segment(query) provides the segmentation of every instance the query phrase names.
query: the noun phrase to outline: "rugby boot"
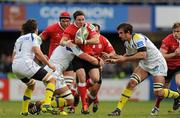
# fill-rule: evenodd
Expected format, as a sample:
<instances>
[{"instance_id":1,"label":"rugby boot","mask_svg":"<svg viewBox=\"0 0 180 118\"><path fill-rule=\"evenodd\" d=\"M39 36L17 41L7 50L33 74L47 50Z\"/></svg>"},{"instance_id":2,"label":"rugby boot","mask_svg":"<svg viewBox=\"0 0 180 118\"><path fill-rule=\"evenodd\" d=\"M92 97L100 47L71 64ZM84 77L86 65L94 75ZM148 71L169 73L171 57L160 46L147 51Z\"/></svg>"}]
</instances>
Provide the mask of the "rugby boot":
<instances>
[{"instance_id":1,"label":"rugby boot","mask_svg":"<svg viewBox=\"0 0 180 118\"><path fill-rule=\"evenodd\" d=\"M156 107L152 108L150 115L151 113L152 117L154 115L158 115L159 109Z\"/></svg>"},{"instance_id":2,"label":"rugby boot","mask_svg":"<svg viewBox=\"0 0 180 118\"><path fill-rule=\"evenodd\" d=\"M108 116L120 116L121 112L122 111L118 108L115 109L115 110L108 114Z\"/></svg>"},{"instance_id":3,"label":"rugby boot","mask_svg":"<svg viewBox=\"0 0 180 118\"><path fill-rule=\"evenodd\" d=\"M178 109L179 107L180 109L180 95L179 97L174 99L173 108L174 111Z\"/></svg>"},{"instance_id":4,"label":"rugby boot","mask_svg":"<svg viewBox=\"0 0 180 118\"><path fill-rule=\"evenodd\" d=\"M81 112L83 114L89 114L88 105L83 105L83 109L82 107Z\"/></svg>"},{"instance_id":5,"label":"rugby boot","mask_svg":"<svg viewBox=\"0 0 180 118\"><path fill-rule=\"evenodd\" d=\"M94 113L97 112L99 105L99 101L97 97L96 97L95 101L94 99L92 110Z\"/></svg>"}]
</instances>

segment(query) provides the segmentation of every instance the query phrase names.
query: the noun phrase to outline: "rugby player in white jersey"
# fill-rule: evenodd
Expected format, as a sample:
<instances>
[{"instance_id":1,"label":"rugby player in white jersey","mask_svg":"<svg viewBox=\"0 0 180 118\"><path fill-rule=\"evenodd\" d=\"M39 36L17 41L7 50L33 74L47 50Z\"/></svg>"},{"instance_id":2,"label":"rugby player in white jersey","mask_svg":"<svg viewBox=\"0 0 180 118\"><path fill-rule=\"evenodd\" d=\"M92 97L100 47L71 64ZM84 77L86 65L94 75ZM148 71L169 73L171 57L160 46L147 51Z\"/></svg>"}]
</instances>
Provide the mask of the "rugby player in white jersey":
<instances>
[{"instance_id":1,"label":"rugby player in white jersey","mask_svg":"<svg viewBox=\"0 0 180 118\"><path fill-rule=\"evenodd\" d=\"M51 99L55 89L55 83L56 81L55 76L48 72L37 64L34 60L34 58L36 58L40 61L47 65L53 71L55 71L55 66L49 63L49 62L43 54L40 48L41 40L39 36L37 36L38 32L38 26L36 20L32 19L28 19L22 26L22 36L19 37L15 43L13 54L13 58L12 69L13 71L20 80L27 85L27 87L24 93L23 97L22 106L22 110L21 115L28 115L28 106L30 102L35 85L35 80L39 80L44 82L46 84L45 99L42 105L41 106L41 110L44 112L48 112L53 110L50 104L51 103Z\"/></svg>"},{"instance_id":2,"label":"rugby player in white jersey","mask_svg":"<svg viewBox=\"0 0 180 118\"><path fill-rule=\"evenodd\" d=\"M76 56L91 63L95 65L97 65L99 64L99 60L94 57L89 55L86 53L82 52L80 48L76 45L69 41L67 45L68 46L63 46L59 45L53 52L49 60L51 64L54 64L56 68L59 75L62 75L62 72L66 70L68 67L70 63L74 57L75 56ZM60 95L62 97L66 99L67 105L68 106L72 106L73 108L73 97L71 92L65 82L62 76L61 78L57 78L56 85L56 89L54 94L56 95ZM52 70L47 66L45 66L44 69L48 71L48 72ZM59 102L61 102L60 100ZM56 104L58 104L57 102Z\"/></svg>"},{"instance_id":3,"label":"rugby player in white jersey","mask_svg":"<svg viewBox=\"0 0 180 118\"><path fill-rule=\"evenodd\" d=\"M138 61L139 63L138 65L135 69L133 73L130 77L130 79L126 87L122 93L119 101L115 110L107 115L112 116L119 116L121 113L124 106L128 100L131 96L135 87L148 77L148 74L151 74L153 76L154 88L154 95L159 97L168 98L178 98L180 93L163 88L165 80L164 76L168 75L167 74L167 66L166 62L164 58L160 52L150 40L145 36L141 34L135 33L133 33L133 27L131 24L125 23L121 23L123 24L118 25L117 29L119 36L121 40L125 41L124 46L125 44L126 50L126 54L124 55L118 55L110 56L110 59L107 59L106 62L113 63L120 63L130 61Z\"/></svg>"},{"instance_id":4,"label":"rugby player in white jersey","mask_svg":"<svg viewBox=\"0 0 180 118\"><path fill-rule=\"evenodd\" d=\"M53 108L69 106L73 107L74 105L73 106L74 99L71 92L68 87L63 77L63 71L65 71L68 67L71 61L73 60L74 56L76 56L91 63L95 65L98 65L102 63L98 61L100 60L95 58L96 57L91 56L86 53L82 52L82 51L78 46L69 41L68 40L66 46L63 46L59 45L53 52L49 60L50 63L54 65L55 65L56 69L56 76L59 76L56 81L56 89L54 93L55 97L51 102L51 104ZM39 105L43 103L37 102L36 103L36 104L31 103L30 107L29 105L29 110L31 114L34 114L40 112ZM53 70L46 65L44 68L46 71L50 72ZM64 112L60 112L61 115L66 115L66 113ZM82 30L78 30L76 34L80 34L78 32Z\"/></svg>"}]
</instances>

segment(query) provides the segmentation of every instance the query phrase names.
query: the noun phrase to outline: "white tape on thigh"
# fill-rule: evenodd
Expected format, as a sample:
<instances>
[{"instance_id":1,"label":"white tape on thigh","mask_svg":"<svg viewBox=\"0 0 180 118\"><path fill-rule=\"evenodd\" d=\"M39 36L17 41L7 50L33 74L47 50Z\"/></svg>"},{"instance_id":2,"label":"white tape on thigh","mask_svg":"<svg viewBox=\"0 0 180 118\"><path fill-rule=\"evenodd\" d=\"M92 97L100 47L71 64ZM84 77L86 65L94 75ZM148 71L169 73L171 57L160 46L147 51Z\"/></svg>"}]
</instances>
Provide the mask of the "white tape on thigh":
<instances>
[{"instance_id":1,"label":"white tape on thigh","mask_svg":"<svg viewBox=\"0 0 180 118\"><path fill-rule=\"evenodd\" d=\"M67 85L70 85L68 86L72 85L73 81L74 83L75 78L70 76L65 76L63 77Z\"/></svg>"},{"instance_id":2,"label":"white tape on thigh","mask_svg":"<svg viewBox=\"0 0 180 118\"><path fill-rule=\"evenodd\" d=\"M154 91L158 91L162 89L163 87L163 83L154 83L153 85Z\"/></svg>"},{"instance_id":3,"label":"white tape on thigh","mask_svg":"<svg viewBox=\"0 0 180 118\"><path fill-rule=\"evenodd\" d=\"M135 73L133 73L130 77L130 79L136 81L137 84L141 83L141 79L140 76Z\"/></svg>"},{"instance_id":4,"label":"white tape on thigh","mask_svg":"<svg viewBox=\"0 0 180 118\"><path fill-rule=\"evenodd\" d=\"M30 86L35 84L37 82L33 79L32 79L27 83L25 84L28 86Z\"/></svg>"},{"instance_id":5,"label":"white tape on thigh","mask_svg":"<svg viewBox=\"0 0 180 118\"><path fill-rule=\"evenodd\" d=\"M70 90L69 90L65 91L65 92L61 94L61 98L62 97L65 99L74 99L74 98Z\"/></svg>"},{"instance_id":6,"label":"white tape on thigh","mask_svg":"<svg viewBox=\"0 0 180 118\"><path fill-rule=\"evenodd\" d=\"M50 80L50 79L54 77L49 73L45 74L47 75L41 80L45 82L46 82Z\"/></svg>"}]
</instances>

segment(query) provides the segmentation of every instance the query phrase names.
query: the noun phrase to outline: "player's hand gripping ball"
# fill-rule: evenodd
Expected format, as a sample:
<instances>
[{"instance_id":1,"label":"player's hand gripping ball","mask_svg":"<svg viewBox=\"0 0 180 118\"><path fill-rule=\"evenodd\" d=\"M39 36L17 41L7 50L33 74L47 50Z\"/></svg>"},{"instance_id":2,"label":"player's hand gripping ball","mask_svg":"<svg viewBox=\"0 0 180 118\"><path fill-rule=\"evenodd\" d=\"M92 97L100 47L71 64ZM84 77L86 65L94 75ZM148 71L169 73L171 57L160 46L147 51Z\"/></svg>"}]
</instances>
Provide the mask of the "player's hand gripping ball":
<instances>
[{"instance_id":1,"label":"player's hand gripping ball","mask_svg":"<svg viewBox=\"0 0 180 118\"><path fill-rule=\"evenodd\" d=\"M75 41L77 44L81 44L85 45L86 43L87 38L89 34L88 30L86 26L82 26L84 27L79 28L77 32L76 33Z\"/></svg>"}]
</instances>

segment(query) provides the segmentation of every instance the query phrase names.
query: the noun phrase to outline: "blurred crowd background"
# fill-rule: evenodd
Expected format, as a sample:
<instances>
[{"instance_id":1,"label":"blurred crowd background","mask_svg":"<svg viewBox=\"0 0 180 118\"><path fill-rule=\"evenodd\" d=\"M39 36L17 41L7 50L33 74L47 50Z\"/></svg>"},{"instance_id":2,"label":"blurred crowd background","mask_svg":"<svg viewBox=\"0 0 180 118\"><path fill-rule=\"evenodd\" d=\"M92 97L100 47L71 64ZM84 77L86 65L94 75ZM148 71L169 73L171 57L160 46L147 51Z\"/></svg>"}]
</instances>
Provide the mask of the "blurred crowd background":
<instances>
[{"instance_id":1,"label":"blurred crowd background","mask_svg":"<svg viewBox=\"0 0 180 118\"><path fill-rule=\"evenodd\" d=\"M114 15L111 20L110 20L104 16L99 20L90 18L93 22L97 21L102 27L101 33L106 37L107 37L115 49L118 54L123 54L125 51L122 42L118 40L118 36L116 32L116 27L117 23L113 24L116 20L119 24L123 21L131 23L134 25L138 32L141 32L149 37L158 48L159 48L162 39L169 33L171 33L171 25L178 20L178 14L174 17L174 21L170 22L171 23L167 22L167 26L164 18L164 24L162 24L158 21L156 21L158 17L158 11L154 13L158 8L156 10L155 6L161 6L165 7L169 6L171 8L178 7L180 4L180 0L0 0L0 78L13 78L14 76L11 69L12 55L13 47L16 40L20 35L20 27L23 21L24 21L28 18L33 17L39 21L40 25L40 32L48 25L50 24L50 21L47 21L47 17L46 19L35 14L37 9L51 5L50 9L59 6L61 10L61 5L69 10L68 6L78 7L82 5L89 6L90 4L92 9L95 7L101 9L95 13L100 12L102 7L102 11L106 7L111 7L115 11ZM125 78L130 75L135 64L129 63L122 64L106 64L104 67L103 78ZM43 53L47 54L48 46L48 41L42 44ZM53 22L59 21L56 17ZM104 27L107 24L111 24L111 26ZM126 19L122 18L125 13ZM27 13L23 10L27 8ZM49 23L44 23L41 21L46 21ZM128 7L129 11L123 11L127 9ZM21 16L17 16L17 14L21 14ZM145 11L141 10L142 7ZM72 13L72 10L69 11ZM105 19L105 21L101 20ZM170 12L174 13L173 11ZM168 18L168 12L167 15Z\"/></svg>"}]
</instances>

